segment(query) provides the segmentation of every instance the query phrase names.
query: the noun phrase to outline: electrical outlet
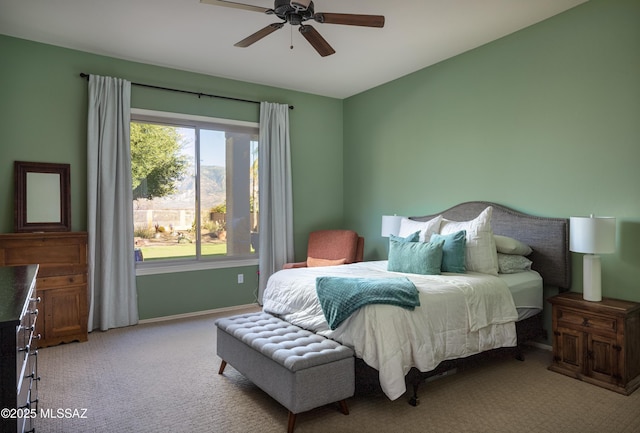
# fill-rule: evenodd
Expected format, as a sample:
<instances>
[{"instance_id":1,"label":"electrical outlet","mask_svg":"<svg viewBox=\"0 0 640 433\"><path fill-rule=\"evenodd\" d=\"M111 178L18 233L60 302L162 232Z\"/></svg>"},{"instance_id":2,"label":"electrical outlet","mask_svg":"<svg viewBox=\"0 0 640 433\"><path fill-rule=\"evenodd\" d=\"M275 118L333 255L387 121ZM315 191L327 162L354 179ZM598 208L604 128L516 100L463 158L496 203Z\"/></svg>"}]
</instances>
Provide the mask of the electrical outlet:
<instances>
[{"instance_id":1,"label":"electrical outlet","mask_svg":"<svg viewBox=\"0 0 640 433\"><path fill-rule=\"evenodd\" d=\"M244 281L244 275L242 274L238 274L237 276L237 280L238 284L242 284Z\"/></svg>"}]
</instances>

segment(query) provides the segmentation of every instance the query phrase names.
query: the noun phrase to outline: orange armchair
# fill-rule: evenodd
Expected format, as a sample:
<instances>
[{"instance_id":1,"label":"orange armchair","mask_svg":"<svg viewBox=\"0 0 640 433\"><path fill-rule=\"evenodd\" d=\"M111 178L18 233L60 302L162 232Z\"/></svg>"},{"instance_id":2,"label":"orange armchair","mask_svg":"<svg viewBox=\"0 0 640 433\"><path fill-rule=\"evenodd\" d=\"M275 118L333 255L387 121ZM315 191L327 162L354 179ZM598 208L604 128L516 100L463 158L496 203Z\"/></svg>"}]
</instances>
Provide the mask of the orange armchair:
<instances>
[{"instance_id":1,"label":"orange armchair","mask_svg":"<svg viewBox=\"0 0 640 433\"><path fill-rule=\"evenodd\" d=\"M349 230L322 230L311 232L309 236L307 254L307 260L303 262L287 263L282 267L284 269L345 264L363 261L364 238L359 236L355 231Z\"/></svg>"}]
</instances>

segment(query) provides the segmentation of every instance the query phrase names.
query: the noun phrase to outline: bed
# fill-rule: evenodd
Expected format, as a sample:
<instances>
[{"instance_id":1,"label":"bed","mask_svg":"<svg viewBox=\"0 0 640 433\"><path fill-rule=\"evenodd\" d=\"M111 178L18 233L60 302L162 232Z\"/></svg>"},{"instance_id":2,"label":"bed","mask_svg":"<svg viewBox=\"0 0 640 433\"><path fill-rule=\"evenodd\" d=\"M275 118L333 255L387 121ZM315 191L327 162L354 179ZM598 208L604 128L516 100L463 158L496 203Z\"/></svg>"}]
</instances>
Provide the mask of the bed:
<instances>
[{"instance_id":1,"label":"bed","mask_svg":"<svg viewBox=\"0 0 640 433\"><path fill-rule=\"evenodd\" d=\"M296 325L337 341L354 349L357 358L377 371L380 386L389 399L394 400L406 393L409 373L422 379L440 370L453 360L462 359L498 349L518 347L520 342L542 335L543 286L554 286L562 290L569 289L571 274L568 248L569 220L528 215L491 202L467 202L436 214L412 218L403 222L405 233L422 226L422 238L417 242L403 243L404 237L390 241L389 259L334 266L277 271L269 279L263 298L263 310ZM358 304L353 310L337 316L328 314L331 297L341 298L334 285L355 282L368 284L372 282L393 284L397 281L415 287L416 297L411 305L400 304L397 300ZM442 238L460 237L461 229L465 229L464 272L448 272L457 269L453 255L441 256L442 271L435 274L414 273L411 263L414 257L420 257L419 263L443 245ZM526 255L529 265L517 271L507 270L509 261L504 261L506 274L502 272L503 258L525 257L522 252L506 253L505 249L513 246L510 241L530 248ZM347 299L346 306L361 298L357 296ZM418 385L414 378L414 405ZM431 229L435 237L425 236ZM444 267L445 260L449 260L449 268ZM334 291L325 291L325 287L333 287ZM431 251L423 253L428 244Z\"/></svg>"}]
</instances>

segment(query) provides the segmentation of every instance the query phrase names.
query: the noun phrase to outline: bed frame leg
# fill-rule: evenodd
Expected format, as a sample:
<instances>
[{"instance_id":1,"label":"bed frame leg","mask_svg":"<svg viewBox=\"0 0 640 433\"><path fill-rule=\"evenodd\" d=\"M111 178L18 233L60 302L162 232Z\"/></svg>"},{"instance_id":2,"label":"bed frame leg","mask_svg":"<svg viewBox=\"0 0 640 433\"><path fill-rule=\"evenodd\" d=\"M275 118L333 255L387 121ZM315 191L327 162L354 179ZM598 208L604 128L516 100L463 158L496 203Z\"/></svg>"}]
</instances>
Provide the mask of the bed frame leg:
<instances>
[{"instance_id":1,"label":"bed frame leg","mask_svg":"<svg viewBox=\"0 0 640 433\"><path fill-rule=\"evenodd\" d=\"M421 374L416 370L412 369L409 373L409 378L408 382L411 383L413 390L413 396L411 396L408 403L412 406L418 406L420 402L418 396L418 389L420 385L424 380Z\"/></svg>"},{"instance_id":2,"label":"bed frame leg","mask_svg":"<svg viewBox=\"0 0 640 433\"><path fill-rule=\"evenodd\" d=\"M221 364L219 368L218 374L222 375L226 367L227 363L226 361L222 360Z\"/></svg>"},{"instance_id":3,"label":"bed frame leg","mask_svg":"<svg viewBox=\"0 0 640 433\"><path fill-rule=\"evenodd\" d=\"M418 397L418 390L421 380L416 380L413 384L413 396L409 399L409 403L410 405L415 407L419 405L420 401Z\"/></svg>"}]
</instances>

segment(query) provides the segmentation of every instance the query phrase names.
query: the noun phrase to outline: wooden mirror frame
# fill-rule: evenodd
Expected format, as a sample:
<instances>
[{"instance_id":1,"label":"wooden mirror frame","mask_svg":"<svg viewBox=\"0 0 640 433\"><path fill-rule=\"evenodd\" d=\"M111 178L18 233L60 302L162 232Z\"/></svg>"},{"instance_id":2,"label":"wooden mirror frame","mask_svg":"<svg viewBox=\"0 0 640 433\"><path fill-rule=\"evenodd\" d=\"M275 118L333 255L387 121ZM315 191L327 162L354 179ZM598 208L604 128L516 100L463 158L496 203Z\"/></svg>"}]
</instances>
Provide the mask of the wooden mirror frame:
<instances>
[{"instance_id":1,"label":"wooden mirror frame","mask_svg":"<svg viewBox=\"0 0 640 433\"><path fill-rule=\"evenodd\" d=\"M70 164L64 164L33 162L15 161L14 165L15 185L15 190L14 213L15 214L14 225L15 232L54 232L71 231L70 181ZM55 207L59 202L59 218L49 218L52 220L38 221L30 221L28 213L28 207L29 199L27 192L29 188L27 181L29 173L51 174L55 174L59 175L59 185L57 189L52 183L47 186L53 189L59 191L59 197L55 197L55 191L51 201ZM56 212L52 208L51 212Z\"/></svg>"}]
</instances>

